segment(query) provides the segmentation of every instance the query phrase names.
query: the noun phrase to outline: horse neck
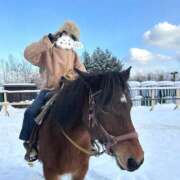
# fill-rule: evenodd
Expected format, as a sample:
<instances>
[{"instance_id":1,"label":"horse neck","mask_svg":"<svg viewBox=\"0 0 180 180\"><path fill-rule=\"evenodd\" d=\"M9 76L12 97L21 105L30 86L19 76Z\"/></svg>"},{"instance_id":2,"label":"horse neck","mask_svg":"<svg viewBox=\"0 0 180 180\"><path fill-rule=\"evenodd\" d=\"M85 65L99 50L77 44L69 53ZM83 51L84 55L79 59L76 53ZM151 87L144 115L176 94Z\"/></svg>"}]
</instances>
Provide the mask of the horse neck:
<instances>
[{"instance_id":1,"label":"horse neck","mask_svg":"<svg viewBox=\"0 0 180 180\"><path fill-rule=\"evenodd\" d=\"M85 96L84 96L82 105L79 110L81 112L80 116L81 116L80 118L76 118L75 123L75 127L80 128L78 127L84 128L87 121L88 121L89 109L89 96L87 95ZM76 106L75 104L74 106Z\"/></svg>"},{"instance_id":2,"label":"horse neck","mask_svg":"<svg viewBox=\"0 0 180 180\"><path fill-rule=\"evenodd\" d=\"M66 89L66 88L58 95L56 101L51 110L50 117L50 118L55 120L57 122L63 127L61 128L70 129L77 127L82 126L84 125L83 120L87 119L88 115L88 93L89 95L87 88L81 84L80 86L77 86L77 89L73 89L72 87L69 87L70 89ZM70 92L71 89L73 90L71 91Z\"/></svg>"}]
</instances>

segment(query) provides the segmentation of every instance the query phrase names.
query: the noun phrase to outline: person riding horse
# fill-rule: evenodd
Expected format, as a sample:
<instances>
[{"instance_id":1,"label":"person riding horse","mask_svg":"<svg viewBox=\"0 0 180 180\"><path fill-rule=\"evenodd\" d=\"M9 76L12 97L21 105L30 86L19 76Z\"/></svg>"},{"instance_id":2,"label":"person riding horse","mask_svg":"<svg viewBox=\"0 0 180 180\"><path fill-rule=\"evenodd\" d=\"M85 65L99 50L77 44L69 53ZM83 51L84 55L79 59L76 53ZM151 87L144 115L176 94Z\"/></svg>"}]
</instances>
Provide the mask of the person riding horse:
<instances>
[{"instance_id":1,"label":"person riding horse","mask_svg":"<svg viewBox=\"0 0 180 180\"><path fill-rule=\"evenodd\" d=\"M81 43L79 42L80 34L79 28L77 27L75 23L71 21L67 21L63 25L58 32L44 36L40 41L33 43L25 49L24 54L25 58L31 63L36 66L40 67L40 73L42 81L41 84L41 90L39 94L30 106L26 110L24 114L23 124L22 127L19 138L24 141L25 150L29 151L29 140L33 130L33 128L36 124L35 119L40 112L42 107L46 102L51 92L59 87L59 82L61 77L64 77L68 79L72 80L76 79L76 74L74 69L78 69L82 71L86 71L85 66L81 63L79 58L77 54L74 50L77 46L81 46ZM35 144L29 155L28 161L33 161L37 159L36 145Z\"/></svg>"}]
</instances>

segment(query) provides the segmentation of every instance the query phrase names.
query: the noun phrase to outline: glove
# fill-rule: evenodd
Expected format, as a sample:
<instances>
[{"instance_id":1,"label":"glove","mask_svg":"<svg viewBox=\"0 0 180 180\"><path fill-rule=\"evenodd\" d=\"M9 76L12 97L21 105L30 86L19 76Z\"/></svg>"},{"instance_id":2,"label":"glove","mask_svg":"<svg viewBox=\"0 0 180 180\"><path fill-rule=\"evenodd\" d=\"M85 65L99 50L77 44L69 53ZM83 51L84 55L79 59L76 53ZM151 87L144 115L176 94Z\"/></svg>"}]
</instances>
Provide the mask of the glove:
<instances>
[{"instance_id":1,"label":"glove","mask_svg":"<svg viewBox=\"0 0 180 180\"><path fill-rule=\"evenodd\" d=\"M57 39L56 35L54 35L50 33L49 32L48 37L52 44L53 43L57 41Z\"/></svg>"},{"instance_id":2,"label":"glove","mask_svg":"<svg viewBox=\"0 0 180 180\"><path fill-rule=\"evenodd\" d=\"M54 34L49 33L48 36L48 37L51 42L52 43L56 42L59 37L61 37L62 33L58 32Z\"/></svg>"}]
</instances>

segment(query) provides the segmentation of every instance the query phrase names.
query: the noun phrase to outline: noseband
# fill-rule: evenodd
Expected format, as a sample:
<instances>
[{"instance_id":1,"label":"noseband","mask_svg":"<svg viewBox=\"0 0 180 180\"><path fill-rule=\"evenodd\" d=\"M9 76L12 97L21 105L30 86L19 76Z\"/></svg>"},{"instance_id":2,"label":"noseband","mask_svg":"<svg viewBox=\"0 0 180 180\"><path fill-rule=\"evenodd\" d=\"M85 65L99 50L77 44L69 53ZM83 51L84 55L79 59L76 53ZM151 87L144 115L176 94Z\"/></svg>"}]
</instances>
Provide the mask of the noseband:
<instances>
[{"instance_id":1,"label":"noseband","mask_svg":"<svg viewBox=\"0 0 180 180\"><path fill-rule=\"evenodd\" d=\"M95 96L96 96L101 93L101 90L94 93L93 94L90 88L89 97L89 108L88 123L88 127L91 133L93 144L94 142L97 147L97 143L95 143L95 140L101 140L95 135L94 135L92 131L95 127L98 132L99 130L98 134L99 132L102 138L106 140L99 143L103 146L103 151L98 153L102 153L101 154L105 152L111 155L112 155L111 150L112 147L118 143L132 139L137 139L138 137L138 135L136 131L135 131L118 136L114 136L109 133L103 126L99 120L97 119L95 109L96 109L96 105Z\"/></svg>"}]
</instances>

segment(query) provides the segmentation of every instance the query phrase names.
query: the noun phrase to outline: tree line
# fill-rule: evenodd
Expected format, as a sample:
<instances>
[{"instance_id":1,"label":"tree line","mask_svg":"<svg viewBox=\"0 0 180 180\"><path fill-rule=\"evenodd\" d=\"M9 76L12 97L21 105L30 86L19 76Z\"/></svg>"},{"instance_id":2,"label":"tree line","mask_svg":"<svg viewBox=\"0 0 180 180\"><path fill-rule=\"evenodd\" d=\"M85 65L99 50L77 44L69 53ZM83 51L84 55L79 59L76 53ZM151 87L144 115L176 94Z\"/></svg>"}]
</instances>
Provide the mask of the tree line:
<instances>
[{"instance_id":1,"label":"tree line","mask_svg":"<svg viewBox=\"0 0 180 180\"><path fill-rule=\"evenodd\" d=\"M33 66L27 61L23 59L21 60L17 58L10 54L7 60L0 60L0 84L7 83L35 83L39 82L39 73L38 69ZM85 66L88 72L97 72L116 71L121 71L123 67L123 63L122 62L119 58L115 56L107 49L104 50L98 47L91 53L87 52L89 51L84 51L82 55L81 59ZM150 73L143 73L145 74L137 73L135 74L129 79L139 81L154 80L159 81L168 80L172 80L172 77L170 73L166 72L154 72ZM180 80L180 76L176 76L176 80Z\"/></svg>"},{"instance_id":2,"label":"tree line","mask_svg":"<svg viewBox=\"0 0 180 180\"><path fill-rule=\"evenodd\" d=\"M14 56L10 54L7 60L0 59L0 84L7 83L36 83L36 80L37 82L39 76L38 69L33 67L31 64L23 59L19 59Z\"/></svg>"}]
</instances>

